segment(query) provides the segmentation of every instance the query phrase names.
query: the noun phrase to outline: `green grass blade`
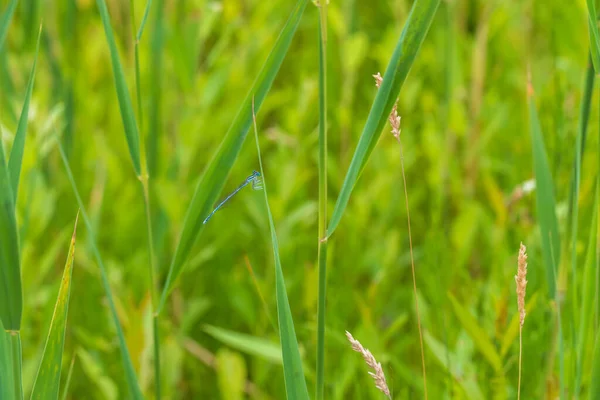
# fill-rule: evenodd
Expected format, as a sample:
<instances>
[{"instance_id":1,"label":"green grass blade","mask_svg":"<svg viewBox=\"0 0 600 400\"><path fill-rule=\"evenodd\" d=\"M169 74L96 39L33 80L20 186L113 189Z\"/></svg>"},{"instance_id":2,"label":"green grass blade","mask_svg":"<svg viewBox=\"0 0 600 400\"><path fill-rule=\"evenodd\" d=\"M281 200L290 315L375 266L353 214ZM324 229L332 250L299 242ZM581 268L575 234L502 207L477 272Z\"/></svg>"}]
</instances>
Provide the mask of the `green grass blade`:
<instances>
[{"instance_id":1,"label":"green grass blade","mask_svg":"<svg viewBox=\"0 0 600 400\"><path fill-rule=\"evenodd\" d=\"M14 363L13 358L14 357L12 344L14 332L7 332L4 327L0 319L0 399L17 399L23 396L19 395L18 382L20 379L20 375L16 375L13 367Z\"/></svg>"},{"instance_id":2,"label":"green grass blade","mask_svg":"<svg viewBox=\"0 0 600 400\"><path fill-rule=\"evenodd\" d=\"M22 293L20 267L20 259L19 242L15 212L15 207L10 178L5 159L2 142L0 139L0 267L0 318L5 329L11 331L18 331L20 327L22 311Z\"/></svg>"},{"instance_id":3,"label":"green grass blade","mask_svg":"<svg viewBox=\"0 0 600 400\"><path fill-rule=\"evenodd\" d=\"M4 43L9 25L17 5L18 1L16 0L12 0L7 7L6 11L0 16L0 50Z\"/></svg>"},{"instance_id":4,"label":"green grass blade","mask_svg":"<svg viewBox=\"0 0 600 400\"><path fill-rule=\"evenodd\" d=\"M145 11L136 36L136 40L138 43L140 42L147 20L151 7L152 3L152 0L148 0L146 3Z\"/></svg>"},{"instance_id":5,"label":"green grass blade","mask_svg":"<svg viewBox=\"0 0 600 400\"><path fill-rule=\"evenodd\" d=\"M600 328L597 331L595 342L595 348L593 356L591 376L591 381L589 395L589 400L596 400L600 399L600 379L597 378L600 377Z\"/></svg>"},{"instance_id":6,"label":"green grass blade","mask_svg":"<svg viewBox=\"0 0 600 400\"><path fill-rule=\"evenodd\" d=\"M579 396L581 388L585 358L584 352L588 348L589 328L593 323L593 305L595 277L597 230L598 204L598 195L596 194L594 203L593 214L590 226L590 232L588 238L587 254L585 259L582 283L583 287L581 296L582 300L580 310L577 339L577 349L575 385L575 396Z\"/></svg>"},{"instance_id":7,"label":"green grass blade","mask_svg":"<svg viewBox=\"0 0 600 400\"><path fill-rule=\"evenodd\" d=\"M74 368L74 366L76 358L76 354L74 354L72 359L67 376L63 390L63 395L61 396L61 400L67 400L67 398L69 391L71 381Z\"/></svg>"},{"instance_id":8,"label":"green grass blade","mask_svg":"<svg viewBox=\"0 0 600 400\"><path fill-rule=\"evenodd\" d=\"M64 346L67 317L71 286L71 281L73 266L78 215L77 216L60 287L42 358L32 392L31 399L58 399L59 395L60 380L62 365L62 358Z\"/></svg>"},{"instance_id":9,"label":"green grass blade","mask_svg":"<svg viewBox=\"0 0 600 400\"><path fill-rule=\"evenodd\" d=\"M502 372L502 360L499 353L482 327L478 323L476 319L467 311L453 295L449 293L449 298L456 315L462 326L472 339L476 346L496 372Z\"/></svg>"},{"instance_id":10,"label":"green grass blade","mask_svg":"<svg viewBox=\"0 0 600 400\"><path fill-rule=\"evenodd\" d=\"M327 89L327 0L321 0L319 11L320 20L318 33L319 39L319 162L318 166L319 188L318 243L318 296L317 319L317 353L316 370L317 376L316 380L315 399L320 400L324 399L325 377L325 322L327 278L327 201Z\"/></svg>"},{"instance_id":11,"label":"green grass blade","mask_svg":"<svg viewBox=\"0 0 600 400\"><path fill-rule=\"evenodd\" d=\"M258 337L228 330L213 326L207 325L202 329L207 333L214 338L236 350L263 358L271 362L278 364L282 364L282 356L281 349L278 344Z\"/></svg>"},{"instance_id":12,"label":"green grass blade","mask_svg":"<svg viewBox=\"0 0 600 400\"><path fill-rule=\"evenodd\" d=\"M596 73L600 73L600 37L598 29L597 20L597 16L595 6L595 0L587 0L588 16L588 25L589 31L590 47L592 58L593 63Z\"/></svg>"},{"instance_id":13,"label":"green grass blade","mask_svg":"<svg viewBox=\"0 0 600 400\"><path fill-rule=\"evenodd\" d=\"M263 191L269 222L275 264L276 286L276 296L280 339L281 343L283 360L284 375L287 397L288 400L304 399L309 399L308 391L302 365L302 360L300 354L284 279L279 253L278 243L273 218L269 206L266 182L262 162L257 130L255 120L254 123L254 132L259 161L260 171L263 178Z\"/></svg>"},{"instance_id":14,"label":"green grass blade","mask_svg":"<svg viewBox=\"0 0 600 400\"><path fill-rule=\"evenodd\" d=\"M531 88L530 87L528 97L530 124L530 129L532 137L532 146L535 178L536 182L536 201L542 248L542 252L544 261L550 298L554 298L555 294L556 286L554 277L556 273L558 260L560 260L560 243L557 218L555 212L555 203L554 188L544 142Z\"/></svg>"},{"instance_id":15,"label":"green grass blade","mask_svg":"<svg viewBox=\"0 0 600 400\"><path fill-rule=\"evenodd\" d=\"M97 0L97 5L100 13L109 47L113 72L119 105L126 138L134 169L137 176L141 176L140 148L138 128L136 122L129 92L127 87L124 73L119 56L117 47L110 21L108 10L104 0Z\"/></svg>"},{"instance_id":16,"label":"green grass blade","mask_svg":"<svg viewBox=\"0 0 600 400\"><path fill-rule=\"evenodd\" d=\"M70 167L65 153L60 143L58 143L60 153L67 175L80 209L80 213L87 228L91 247L99 267L102 283L118 337L118 342L120 350L130 397L134 399L143 399L137 380L130 355L125 341L125 337L116 309L106 269L98 248L95 237L93 226L88 216L84 205L78 190Z\"/></svg>"},{"instance_id":17,"label":"green grass blade","mask_svg":"<svg viewBox=\"0 0 600 400\"><path fill-rule=\"evenodd\" d=\"M150 79L152 84L149 90L149 107L147 133L145 144L146 148L146 160L147 170L150 177L156 177L158 167L159 143L159 135L161 128L162 115L161 110L162 85L163 69L163 50L165 38L164 17L164 0L158 0L156 7L154 29L152 33L151 44L151 56Z\"/></svg>"},{"instance_id":18,"label":"green grass blade","mask_svg":"<svg viewBox=\"0 0 600 400\"><path fill-rule=\"evenodd\" d=\"M417 0L413 5L386 71L380 88L377 93L347 173L329 224L327 234L331 236L339 224L347 205L352 191L381 133L389 115L429 28L439 4L440 0Z\"/></svg>"},{"instance_id":19,"label":"green grass blade","mask_svg":"<svg viewBox=\"0 0 600 400\"><path fill-rule=\"evenodd\" d=\"M269 56L220 145L215 155L207 167L197 186L186 215L183 228L170 268L159 306L159 313L163 308L167 298L182 271L185 262L195 241L203 227L203 220L210 212L224 186L227 177L238 155L245 140L252 121L252 101L255 100L256 111L258 111L268 92L286 55L300 21L308 0L298 0L287 22L283 28Z\"/></svg>"},{"instance_id":20,"label":"green grass blade","mask_svg":"<svg viewBox=\"0 0 600 400\"><path fill-rule=\"evenodd\" d=\"M14 201L16 205L18 194L18 189L26 136L30 101L32 93L34 82L41 35L42 30L40 25L40 30L38 36L34 61L29 77L25 98L18 124L8 163L8 168L11 180Z\"/></svg>"}]
</instances>

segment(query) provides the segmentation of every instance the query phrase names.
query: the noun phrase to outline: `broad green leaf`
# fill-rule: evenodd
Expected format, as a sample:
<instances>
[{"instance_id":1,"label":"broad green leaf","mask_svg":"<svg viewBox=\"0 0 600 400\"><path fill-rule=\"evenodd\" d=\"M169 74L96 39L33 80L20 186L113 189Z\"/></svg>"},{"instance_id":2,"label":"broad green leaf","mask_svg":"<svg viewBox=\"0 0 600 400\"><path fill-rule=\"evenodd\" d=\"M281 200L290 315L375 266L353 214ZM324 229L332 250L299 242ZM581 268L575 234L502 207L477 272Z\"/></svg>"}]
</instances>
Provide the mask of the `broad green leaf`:
<instances>
[{"instance_id":1,"label":"broad green leaf","mask_svg":"<svg viewBox=\"0 0 600 400\"><path fill-rule=\"evenodd\" d=\"M268 92L286 55L308 0L298 0L287 22L281 32L269 56L231 125L213 158L200 179L187 212L182 230L163 291L159 307L159 313L163 308L167 298L180 274L195 241L203 227L203 220L210 212L225 184L228 175L240 151L252 122L252 105L254 100L255 111L258 111Z\"/></svg>"},{"instance_id":2,"label":"broad green leaf","mask_svg":"<svg viewBox=\"0 0 600 400\"><path fill-rule=\"evenodd\" d=\"M110 21L110 17L108 11L105 0L97 0L96 2L100 13L109 47L113 72L119 105L126 138L134 169L137 176L141 176L140 148L138 128L136 122L134 112L123 69L119 56L117 47Z\"/></svg>"},{"instance_id":3,"label":"broad green leaf","mask_svg":"<svg viewBox=\"0 0 600 400\"><path fill-rule=\"evenodd\" d=\"M336 203L327 231L327 235L331 236L337 227L347 206L352 191L380 135L412 65L428 30L440 2L439 0L417 0L413 5L395 49L386 70L382 84L377 93L369 114Z\"/></svg>"},{"instance_id":4,"label":"broad green leaf","mask_svg":"<svg viewBox=\"0 0 600 400\"><path fill-rule=\"evenodd\" d=\"M529 106L530 128L532 137L533 165L536 183L536 204L541 238L542 250L550 298L554 298L556 287L554 276L557 275L557 264L560 259L560 242L557 218L555 212L555 204L554 187L540 125L532 93L533 89L529 87L528 102Z\"/></svg>"},{"instance_id":5,"label":"broad green leaf","mask_svg":"<svg viewBox=\"0 0 600 400\"><path fill-rule=\"evenodd\" d=\"M9 4L6 9L0 17L0 49L2 48L5 40L8 28L18 2L17 0L12 0Z\"/></svg>"},{"instance_id":6,"label":"broad green leaf","mask_svg":"<svg viewBox=\"0 0 600 400\"><path fill-rule=\"evenodd\" d=\"M8 168L11 180L11 184L15 205L18 197L18 189L24 151L28 119L30 101L33 88L41 34L41 25L38 36L34 61L29 77L25 98L18 124L17 129L11 150L10 157L8 163Z\"/></svg>"},{"instance_id":7,"label":"broad green leaf","mask_svg":"<svg viewBox=\"0 0 600 400\"><path fill-rule=\"evenodd\" d=\"M61 143L57 143L59 150L67 175L80 209L80 213L88 232L88 237L90 245L99 267L101 279L112 318L116 329L121 356L125 372L125 376L129 391L129 397L135 399L144 399L138 384L137 379L130 355L126 344L125 337L121 324L119 320L112 293L106 269L97 245L93 226L87 214L85 207L78 190L67 158Z\"/></svg>"},{"instance_id":8,"label":"broad green leaf","mask_svg":"<svg viewBox=\"0 0 600 400\"><path fill-rule=\"evenodd\" d=\"M216 367L219 387L221 395L221 399L226 400L240 400L244 399L244 392L246 381L246 367L244 359L240 354L224 348L219 350L216 355Z\"/></svg>"},{"instance_id":9,"label":"broad green leaf","mask_svg":"<svg viewBox=\"0 0 600 400\"><path fill-rule=\"evenodd\" d=\"M42 358L39 367L37 376L32 390L31 399L58 399L62 366L62 357L63 353L70 292L75 248L76 232L78 219L77 215L61 283Z\"/></svg>"},{"instance_id":10,"label":"broad green leaf","mask_svg":"<svg viewBox=\"0 0 600 400\"><path fill-rule=\"evenodd\" d=\"M282 356L280 347L275 343L261 338L224 329L208 325L206 325L203 330L216 339L229 346L239 351L266 359L274 363L282 364Z\"/></svg>"},{"instance_id":11,"label":"broad green leaf","mask_svg":"<svg viewBox=\"0 0 600 400\"><path fill-rule=\"evenodd\" d=\"M502 370L502 361L500 356L493 344L484 330L479 325L475 319L456 299L450 292L448 295L455 313L462 326L473 341L478 349L497 373Z\"/></svg>"},{"instance_id":12,"label":"broad green leaf","mask_svg":"<svg viewBox=\"0 0 600 400\"><path fill-rule=\"evenodd\" d=\"M287 397L288 400L305 399L309 399L309 397L300 354L287 293L279 254L278 242L273 219L270 209L268 200L267 189L262 162L257 129L255 123L254 128L255 138L259 161L261 175L263 178L263 191L269 222L275 264L276 286L276 297L280 338L282 350L284 375ZM253 107L253 116L255 115Z\"/></svg>"},{"instance_id":13,"label":"broad green leaf","mask_svg":"<svg viewBox=\"0 0 600 400\"><path fill-rule=\"evenodd\" d=\"M10 178L6 163L2 142L0 139L0 267L0 318L5 329L11 331L18 331L20 327L22 311L22 293L20 267L20 262L19 241L15 213L15 207L13 194L10 182Z\"/></svg>"},{"instance_id":14,"label":"broad green leaf","mask_svg":"<svg viewBox=\"0 0 600 400\"><path fill-rule=\"evenodd\" d=\"M596 73L600 73L600 37L598 29L597 20L597 16L595 6L595 0L587 0L588 16L588 27L589 31L590 47L592 58L593 63Z\"/></svg>"}]
</instances>

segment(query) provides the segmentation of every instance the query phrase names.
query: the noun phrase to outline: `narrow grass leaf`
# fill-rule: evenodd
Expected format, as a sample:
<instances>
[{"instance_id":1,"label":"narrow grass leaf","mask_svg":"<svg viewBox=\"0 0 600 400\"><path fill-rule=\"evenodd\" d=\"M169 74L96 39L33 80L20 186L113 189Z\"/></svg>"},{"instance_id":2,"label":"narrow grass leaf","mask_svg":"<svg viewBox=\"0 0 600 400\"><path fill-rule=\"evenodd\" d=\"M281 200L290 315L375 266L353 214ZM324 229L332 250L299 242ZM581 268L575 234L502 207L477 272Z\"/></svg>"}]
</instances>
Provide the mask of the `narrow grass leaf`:
<instances>
[{"instance_id":1,"label":"narrow grass leaf","mask_svg":"<svg viewBox=\"0 0 600 400\"><path fill-rule=\"evenodd\" d=\"M137 176L141 176L140 147L139 135L134 112L123 69L119 56L117 47L110 21L110 17L108 11L105 0L97 0L96 2L100 13L109 47L113 72L119 105L126 138L134 169Z\"/></svg>"},{"instance_id":2,"label":"narrow grass leaf","mask_svg":"<svg viewBox=\"0 0 600 400\"><path fill-rule=\"evenodd\" d=\"M69 390L73 372L76 358L76 354L74 354L72 360L70 364L69 370L66 378L65 383L63 390L63 395L61 396L61 400L67 400L67 397L69 393Z\"/></svg>"},{"instance_id":3,"label":"narrow grass leaf","mask_svg":"<svg viewBox=\"0 0 600 400\"><path fill-rule=\"evenodd\" d=\"M284 375L287 397L288 400L299 400L309 399L308 391L305 378L291 311L287 294L279 253L278 242L273 219L268 200L266 181L264 178L264 174L256 124L254 119L254 132L258 156L261 175L263 178L263 191L269 222L275 264L276 286L276 297L279 327L279 332L282 350ZM253 107L253 116L255 115Z\"/></svg>"},{"instance_id":4,"label":"narrow grass leaf","mask_svg":"<svg viewBox=\"0 0 600 400\"><path fill-rule=\"evenodd\" d=\"M595 342L595 347L593 355L592 365L592 369L590 377L590 381L589 400L596 400L600 399L600 379L597 378L600 377L600 328L597 331Z\"/></svg>"},{"instance_id":5,"label":"narrow grass leaf","mask_svg":"<svg viewBox=\"0 0 600 400\"><path fill-rule=\"evenodd\" d=\"M590 47L592 58L593 63L596 73L600 73L600 37L598 29L597 20L597 16L595 6L595 0L587 0L588 18L589 37L590 41Z\"/></svg>"},{"instance_id":6,"label":"narrow grass leaf","mask_svg":"<svg viewBox=\"0 0 600 400\"><path fill-rule=\"evenodd\" d=\"M0 319L0 399L15 399L19 397L15 391L14 381L15 379L13 368L13 363L11 345L11 333L6 331Z\"/></svg>"},{"instance_id":7,"label":"narrow grass leaf","mask_svg":"<svg viewBox=\"0 0 600 400\"><path fill-rule=\"evenodd\" d=\"M22 311L22 292L20 268L20 259L19 242L15 212L15 207L10 178L6 163L2 142L0 139L0 267L0 311L0 318L5 329L11 331L18 331L20 327Z\"/></svg>"},{"instance_id":8,"label":"narrow grass leaf","mask_svg":"<svg viewBox=\"0 0 600 400\"><path fill-rule=\"evenodd\" d=\"M59 395L60 379L62 367L62 357L63 353L68 309L71 287L71 281L73 266L78 215L77 216L61 283L42 358L32 392L31 399L58 399Z\"/></svg>"},{"instance_id":9,"label":"narrow grass leaf","mask_svg":"<svg viewBox=\"0 0 600 400\"><path fill-rule=\"evenodd\" d=\"M168 295L172 290L195 241L203 227L203 220L210 212L225 184L228 175L240 151L252 122L252 106L253 98L257 112L266 96L288 51L292 40L300 21L308 0L298 0L287 22L283 28L269 56L231 125L213 158L208 165L197 186L186 215L182 231L171 264L160 302L159 311L163 309Z\"/></svg>"},{"instance_id":10,"label":"narrow grass leaf","mask_svg":"<svg viewBox=\"0 0 600 400\"><path fill-rule=\"evenodd\" d=\"M11 180L11 184L15 205L18 197L18 189L24 151L28 120L29 108L34 82L42 28L40 27L36 47L36 51L34 60L29 77L25 98L12 147L8 163L8 168Z\"/></svg>"},{"instance_id":11,"label":"narrow grass leaf","mask_svg":"<svg viewBox=\"0 0 600 400\"><path fill-rule=\"evenodd\" d=\"M476 320L457 300L450 292L448 295L455 313L462 326L473 341L478 349L497 373L502 370L502 360L498 352L491 341L489 339L484 329L480 327Z\"/></svg>"},{"instance_id":12,"label":"narrow grass leaf","mask_svg":"<svg viewBox=\"0 0 600 400\"><path fill-rule=\"evenodd\" d=\"M115 326L125 374L125 378L128 385L129 393L129 397L135 399L144 399L138 384L135 372L129 352L126 344L125 337L121 324L119 320L108 278L107 272L96 242L93 226L88 216L83 202L78 190L70 167L65 153L60 143L57 143L60 153L67 175L80 209L80 213L88 231L90 245L96 259L100 271L101 279L112 318Z\"/></svg>"},{"instance_id":13,"label":"narrow grass leaf","mask_svg":"<svg viewBox=\"0 0 600 400\"><path fill-rule=\"evenodd\" d=\"M543 137L533 97L533 90L530 86L528 89L528 97L530 124L530 129L532 137L533 165L536 183L536 201L543 256L550 298L554 298L556 287L554 276L556 272L556 265L560 259L560 243L557 218L555 211L555 201L553 180L551 174Z\"/></svg>"},{"instance_id":14,"label":"narrow grass leaf","mask_svg":"<svg viewBox=\"0 0 600 400\"><path fill-rule=\"evenodd\" d=\"M417 0L413 5L395 49L386 70L382 84L377 93L369 114L336 203L327 231L328 236L332 235L339 223L347 206L352 191L379 137L413 63L432 21L440 1L436 0Z\"/></svg>"},{"instance_id":15,"label":"narrow grass leaf","mask_svg":"<svg viewBox=\"0 0 600 400\"><path fill-rule=\"evenodd\" d=\"M277 344L267 340L250 335L245 334L228 330L213 326L207 325L202 329L207 333L214 338L236 350L252 355L260 357L274 363L281 364L282 362L282 355L280 347Z\"/></svg>"},{"instance_id":16,"label":"narrow grass leaf","mask_svg":"<svg viewBox=\"0 0 600 400\"><path fill-rule=\"evenodd\" d=\"M156 176L159 162L158 158L159 154L159 134L161 131L162 116L161 109L163 66L163 48L165 39L164 16L164 0L158 0L156 4L155 19L151 40L151 56L150 77L152 84L149 90L149 106L147 135L145 143L146 149L146 164L148 173L150 177Z\"/></svg>"},{"instance_id":17,"label":"narrow grass leaf","mask_svg":"<svg viewBox=\"0 0 600 400\"><path fill-rule=\"evenodd\" d=\"M18 2L17 0L12 0L9 4L4 12L0 17L0 49L2 48L4 43L9 25L15 10Z\"/></svg>"},{"instance_id":18,"label":"narrow grass leaf","mask_svg":"<svg viewBox=\"0 0 600 400\"><path fill-rule=\"evenodd\" d=\"M590 328L593 324L593 304L595 284L596 249L597 237L598 197L596 192L593 210L593 214L588 237L588 244L586 257L584 265L583 278L581 281L583 287L581 291L582 298L578 326L578 331L576 343L577 347L576 360L575 395L579 397L583 375L583 370L586 359L585 354L586 349L590 348L588 344L590 336Z\"/></svg>"}]
</instances>

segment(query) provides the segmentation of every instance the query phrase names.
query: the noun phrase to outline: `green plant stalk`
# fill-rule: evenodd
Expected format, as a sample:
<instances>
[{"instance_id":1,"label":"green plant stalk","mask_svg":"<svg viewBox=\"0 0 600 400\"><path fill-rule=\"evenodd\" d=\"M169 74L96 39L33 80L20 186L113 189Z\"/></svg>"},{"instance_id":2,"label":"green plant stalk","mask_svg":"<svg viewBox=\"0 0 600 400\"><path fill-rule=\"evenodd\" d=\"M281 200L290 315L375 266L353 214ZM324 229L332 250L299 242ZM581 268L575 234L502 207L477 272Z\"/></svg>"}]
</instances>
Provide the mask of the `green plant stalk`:
<instances>
[{"instance_id":1,"label":"green plant stalk","mask_svg":"<svg viewBox=\"0 0 600 400\"><path fill-rule=\"evenodd\" d=\"M325 373L324 365L325 357L325 323L327 280L327 154L327 4L327 0L320 0L319 7L319 123L319 154L318 177L319 181L318 230L318 294L317 327L316 393L315 398L319 400L324 399Z\"/></svg>"},{"instance_id":2,"label":"green plant stalk","mask_svg":"<svg viewBox=\"0 0 600 400\"><path fill-rule=\"evenodd\" d=\"M57 142L60 154L65 167L68 179L72 186L75 197L79 206L81 215L87 228L92 250L97 262L100 272L101 280L105 293L110 311L116 330L124 368L129 391L129 396L134 399L144 399L138 384L137 379L130 355L126 345L125 338L121 324L119 320L110 285L106 269L96 243L95 233L78 190L67 158L61 143Z\"/></svg>"},{"instance_id":3,"label":"green plant stalk","mask_svg":"<svg viewBox=\"0 0 600 400\"><path fill-rule=\"evenodd\" d=\"M142 150L141 174L138 178L141 184L143 193L147 232L149 264L148 265L148 275L152 306L153 330L154 375L155 393L156 400L160 400L161 396L160 348L160 337L157 308L158 304L157 285L155 277L155 256L153 240L153 228L151 214L151 208L149 190L149 175L147 171L147 163L145 159L145 151ZM135 17L133 0L130 0L131 15L133 32L135 39L134 49L136 92L138 118L141 135L140 136L140 148L145 149L144 143L143 126L143 118L139 56L139 45L152 2L152 0L147 1L145 10L141 25L137 33L135 31Z\"/></svg>"},{"instance_id":4,"label":"green plant stalk","mask_svg":"<svg viewBox=\"0 0 600 400\"><path fill-rule=\"evenodd\" d=\"M11 344L13 377L13 381L14 389L13 393L17 395L17 399L23 399L22 378L22 350L21 343L20 332L16 331L9 331L10 340Z\"/></svg>"},{"instance_id":5,"label":"green plant stalk","mask_svg":"<svg viewBox=\"0 0 600 400\"><path fill-rule=\"evenodd\" d=\"M573 286L571 291L572 297L572 305L571 322L572 326L581 326L582 322L582 318L587 318L582 314L578 322L575 318L580 310L578 294L583 291L578 290L574 290L578 284L577 275L577 242L579 199L579 194L581 178L581 170L587 133L587 129L591 105L591 101L594 83L594 69L590 59L587 69L578 126L578 133L576 138L575 151L571 189L569 196L569 203L571 222L571 281ZM580 391L582 364L582 353L578 351L575 358L576 381L574 391L575 400L579 398ZM585 332L580 329L578 334L574 336L574 346L579 349L581 348L580 344L585 340ZM581 302L586 303L585 296L582 295ZM583 284L586 284L584 279Z\"/></svg>"}]
</instances>

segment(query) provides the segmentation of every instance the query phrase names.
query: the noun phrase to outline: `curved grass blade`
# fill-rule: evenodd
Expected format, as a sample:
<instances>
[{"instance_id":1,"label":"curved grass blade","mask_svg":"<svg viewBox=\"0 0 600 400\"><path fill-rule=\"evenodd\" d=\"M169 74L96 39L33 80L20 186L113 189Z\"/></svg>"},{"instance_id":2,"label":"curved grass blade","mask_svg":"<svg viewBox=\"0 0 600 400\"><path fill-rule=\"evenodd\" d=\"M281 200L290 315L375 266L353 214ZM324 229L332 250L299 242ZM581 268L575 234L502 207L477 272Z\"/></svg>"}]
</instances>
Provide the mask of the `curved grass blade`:
<instances>
[{"instance_id":1,"label":"curved grass blade","mask_svg":"<svg viewBox=\"0 0 600 400\"><path fill-rule=\"evenodd\" d=\"M76 232L79 213L76 218L75 225L69 249L66 263L48 334L44 351L32 392L31 399L58 399L61 373L65 334L71 286L71 281L73 266L75 247Z\"/></svg>"},{"instance_id":2,"label":"curved grass blade","mask_svg":"<svg viewBox=\"0 0 600 400\"><path fill-rule=\"evenodd\" d=\"M172 290L193 245L203 227L203 220L210 212L224 186L227 177L238 155L245 140L252 121L252 103L254 99L258 111L269 90L286 55L305 8L309 0L299 0L282 30L271 52L218 149L215 155L208 165L197 186L186 215L183 228L169 271L158 310L162 310L169 294Z\"/></svg>"},{"instance_id":3,"label":"curved grass blade","mask_svg":"<svg viewBox=\"0 0 600 400\"><path fill-rule=\"evenodd\" d=\"M127 87L122 65L121 64L114 35L112 29L105 0L97 0L97 5L100 13L109 47L118 100L123 124L127 142L134 169L137 176L141 176L140 147L139 135L129 92Z\"/></svg>"},{"instance_id":4,"label":"curved grass blade","mask_svg":"<svg viewBox=\"0 0 600 400\"><path fill-rule=\"evenodd\" d=\"M597 20L597 16L595 6L595 0L587 0L588 16L588 22L590 45L590 49L593 63L596 73L600 73L600 37L598 29Z\"/></svg>"},{"instance_id":5,"label":"curved grass blade","mask_svg":"<svg viewBox=\"0 0 600 400\"><path fill-rule=\"evenodd\" d=\"M40 26L37 42L34 62L30 73L26 92L25 99L19 120L15 136L8 163L8 168L11 180L14 201L16 205L18 194L18 189L26 136L29 108L34 82L41 35L42 27Z\"/></svg>"},{"instance_id":6,"label":"curved grass blade","mask_svg":"<svg viewBox=\"0 0 600 400\"><path fill-rule=\"evenodd\" d=\"M557 218L555 212L555 200L553 183L541 129L533 97L533 90L529 82L528 91L528 99L530 123L530 129L532 137L532 146L534 166L533 165L536 183L536 204L541 237L542 251L544 262L546 269L546 275L550 298L555 298L556 283L554 277L557 273L557 264L560 259L560 243Z\"/></svg>"},{"instance_id":7,"label":"curved grass blade","mask_svg":"<svg viewBox=\"0 0 600 400\"><path fill-rule=\"evenodd\" d=\"M0 50L4 43L9 25L17 5L18 0L12 0L7 7L6 11L0 16Z\"/></svg>"},{"instance_id":8,"label":"curved grass blade","mask_svg":"<svg viewBox=\"0 0 600 400\"><path fill-rule=\"evenodd\" d=\"M339 223L347 206L351 193L379 137L406 78L429 28L441 0L417 0L413 5L386 71L380 88L377 93L347 173L330 221L327 232L328 237L332 235Z\"/></svg>"},{"instance_id":9,"label":"curved grass blade","mask_svg":"<svg viewBox=\"0 0 600 400\"><path fill-rule=\"evenodd\" d=\"M0 267L0 318L5 329L9 331L19 331L22 312L22 293L20 267L20 261L19 240L17 230L14 199L10 182L10 176L6 164L2 142L0 139Z\"/></svg>"},{"instance_id":10,"label":"curved grass blade","mask_svg":"<svg viewBox=\"0 0 600 400\"><path fill-rule=\"evenodd\" d=\"M203 329L207 333L214 338L236 350L252 355L260 357L274 363L282 364L282 357L281 350L278 344L261 338L250 335L228 330L210 325L206 325Z\"/></svg>"},{"instance_id":11,"label":"curved grass blade","mask_svg":"<svg viewBox=\"0 0 600 400\"><path fill-rule=\"evenodd\" d=\"M89 239L91 247L99 267L102 283L113 320L117 334L126 380L128 386L130 398L136 399L143 399L143 397L137 381L136 375L128 349L126 345L124 333L117 313L106 269L97 246L93 227L85 209L84 205L78 190L67 158L61 143L57 143L64 166L70 183L79 206L82 218L88 230Z\"/></svg>"},{"instance_id":12,"label":"curved grass blade","mask_svg":"<svg viewBox=\"0 0 600 400\"><path fill-rule=\"evenodd\" d=\"M254 132L261 174L263 178L263 191L268 217L275 263L276 283L276 296L280 338L282 350L285 386L288 400L305 399L309 399L308 391L304 375L301 358L294 326L279 255L278 242L273 219L269 205L265 178L262 161L255 118L254 120Z\"/></svg>"}]
</instances>

